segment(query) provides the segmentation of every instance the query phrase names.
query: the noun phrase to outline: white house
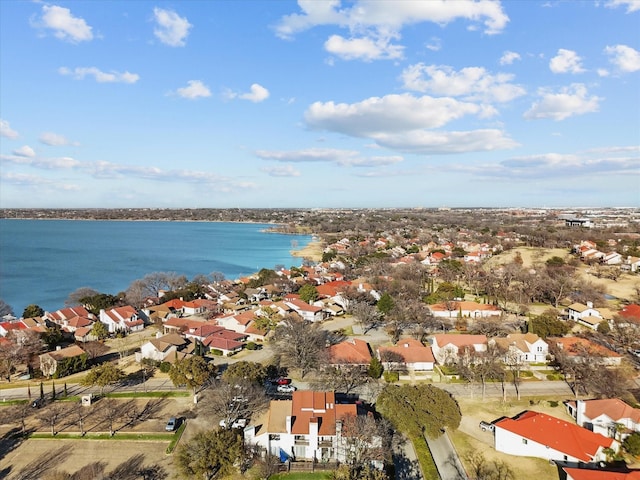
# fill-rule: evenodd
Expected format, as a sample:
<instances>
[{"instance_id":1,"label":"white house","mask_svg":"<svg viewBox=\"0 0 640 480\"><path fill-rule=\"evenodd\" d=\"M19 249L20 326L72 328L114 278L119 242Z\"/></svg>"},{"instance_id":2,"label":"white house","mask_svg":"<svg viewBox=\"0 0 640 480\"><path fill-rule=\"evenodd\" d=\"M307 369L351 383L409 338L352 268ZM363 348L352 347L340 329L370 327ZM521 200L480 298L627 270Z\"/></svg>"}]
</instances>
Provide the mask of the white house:
<instances>
[{"instance_id":1,"label":"white house","mask_svg":"<svg viewBox=\"0 0 640 480\"><path fill-rule=\"evenodd\" d=\"M513 455L535 457L547 460L587 463L605 461L607 457L603 450L610 448L617 452L619 445L617 441L555 417L533 411L526 411L512 418L505 418L494 423L495 427L494 438L496 451Z\"/></svg>"},{"instance_id":2,"label":"white house","mask_svg":"<svg viewBox=\"0 0 640 480\"><path fill-rule=\"evenodd\" d=\"M167 361L172 362L176 357L179 351L184 349L191 344L190 342L178 334L173 333L161 336L160 335L155 338L148 341L141 346L140 351L136 353L136 361L140 362L144 359L148 359L160 362Z\"/></svg>"},{"instance_id":3,"label":"white house","mask_svg":"<svg viewBox=\"0 0 640 480\"><path fill-rule=\"evenodd\" d=\"M484 335L450 334L437 334L432 336L431 346L433 354L438 363L442 365L449 363L456 363L460 352L466 349L472 349L477 352L483 352L487 350L488 338Z\"/></svg>"},{"instance_id":4,"label":"white house","mask_svg":"<svg viewBox=\"0 0 640 480\"><path fill-rule=\"evenodd\" d=\"M614 438L619 434L623 437L633 432L640 432L640 409L632 407L617 398L611 399L598 399L569 401L565 402L568 413L574 417L578 425L600 434Z\"/></svg>"},{"instance_id":5,"label":"white house","mask_svg":"<svg viewBox=\"0 0 640 480\"><path fill-rule=\"evenodd\" d=\"M530 363L546 363L549 352L548 344L537 335L532 333L524 334L510 334L503 338L496 338L491 340L509 352L509 355L516 358L519 362Z\"/></svg>"},{"instance_id":6,"label":"white house","mask_svg":"<svg viewBox=\"0 0 640 480\"><path fill-rule=\"evenodd\" d=\"M287 459L325 461L345 461L347 429L343 428L348 418L363 414L354 403L337 403L334 392L306 391L295 391L292 396L292 400L272 400L267 414L256 423L248 426L244 430L245 443L260 447L265 451L278 457L283 461Z\"/></svg>"},{"instance_id":7,"label":"white house","mask_svg":"<svg viewBox=\"0 0 640 480\"><path fill-rule=\"evenodd\" d=\"M488 304L482 304L477 302L465 301L450 301L452 302L447 302L428 305L428 308L434 317L441 317L453 319L459 316L466 318L478 318L499 317L503 312L496 306Z\"/></svg>"},{"instance_id":8,"label":"white house","mask_svg":"<svg viewBox=\"0 0 640 480\"><path fill-rule=\"evenodd\" d=\"M130 306L124 306L122 307L115 307L107 310L103 309L100 310L99 320L107 326L109 333L114 333L118 331L123 331L132 332L144 330L144 322L136 310L136 309Z\"/></svg>"},{"instance_id":9,"label":"white house","mask_svg":"<svg viewBox=\"0 0 640 480\"><path fill-rule=\"evenodd\" d=\"M322 307L309 304L301 300L294 298L289 299L285 299L284 303L291 308L297 313L305 320L311 322L315 322L322 321L325 317Z\"/></svg>"},{"instance_id":10,"label":"white house","mask_svg":"<svg viewBox=\"0 0 640 480\"><path fill-rule=\"evenodd\" d=\"M433 371L435 360L431 348L412 338L403 338L398 341L397 345L393 346L382 346L378 348L377 353L378 358L383 364L386 370L391 370L406 369L410 371Z\"/></svg>"}]
</instances>

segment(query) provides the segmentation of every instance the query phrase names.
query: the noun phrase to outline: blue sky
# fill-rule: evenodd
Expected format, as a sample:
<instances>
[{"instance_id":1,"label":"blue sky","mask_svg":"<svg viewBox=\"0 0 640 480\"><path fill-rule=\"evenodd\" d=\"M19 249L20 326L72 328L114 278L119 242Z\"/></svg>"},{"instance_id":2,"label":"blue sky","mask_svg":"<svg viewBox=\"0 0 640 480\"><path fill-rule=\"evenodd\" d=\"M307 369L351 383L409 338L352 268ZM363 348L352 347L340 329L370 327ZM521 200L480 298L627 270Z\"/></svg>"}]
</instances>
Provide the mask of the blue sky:
<instances>
[{"instance_id":1,"label":"blue sky","mask_svg":"<svg viewBox=\"0 0 640 480\"><path fill-rule=\"evenodd\" d=\"M299 1L55 1L0 1L0 207L287 207L640 206L640 0L565 1L417 0Z\"/></svg>"}]
</instances>

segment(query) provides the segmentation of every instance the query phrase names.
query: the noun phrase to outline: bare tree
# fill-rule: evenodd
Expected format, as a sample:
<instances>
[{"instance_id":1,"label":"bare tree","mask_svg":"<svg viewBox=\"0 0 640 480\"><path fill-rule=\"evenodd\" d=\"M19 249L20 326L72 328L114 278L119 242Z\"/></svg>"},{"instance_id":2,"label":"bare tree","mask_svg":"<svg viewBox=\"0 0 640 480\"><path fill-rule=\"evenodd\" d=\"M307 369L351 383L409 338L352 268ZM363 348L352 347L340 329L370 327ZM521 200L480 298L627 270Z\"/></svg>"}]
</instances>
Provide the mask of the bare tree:
<instances>
[{"instance_id":1,"label":"bare tree","mask_svg":"<svg viewBox=\"0 0 640 480\"><path fill-rule=\"evenodd\" d=\"M227 382L223 380L216 380L211 384L199 402L199 406L204 412L221 418L227 428L231 428L237 420L250 418L254 415L262 411L266 408L268 401L263 388L251 382L241 381Z\"/></svg>"},{"instance_id":2,"label":"bare tree","mask_svg":"<svg viewBox=\"0 0 640 480\"><path fill-rule=\"evenodd\" d=\"M392 429L387 421L375 419L372 414L342 417L341 434L338 447L342 452L352 472L358 473L374 462L387 460L391 449Z\"/></svg>"},{"instance_id":3,"label":"bare tree","mask_svg":"<svg viewBox=\"0 0 640 480\"><path fill-rule=\"evenodd\" d=\"M305 321L289 315L275 330L274 340L277 346L277 350L280 354L281 364L286 367L300 369L301 379L308 373L326 363L325 358L325 348L331 341L328 332L320 328L319 324Z\"/></svg>"},{"instance_id":4,"label":"bare tree","mask_svg":"<svg viewBox=\"0 0 640 480\"><path fill-rule=\"evenodd\" d=\"M39 416L40 421L42 424L47 425L51 428L51 435L54 436L57 434L56 427L59 421L63 419L69 412L68 405L64 405L60 403L53 402L46 407Z\"/></svg>"},{"instance_id":5,"label":"bare tree","mask_svg":"<svg viewBox=\"0 0 640 480\"><path fill-rule=\"evenodd\" d=\"M372 380L368 375L366 370L358 365L343 365L334 367L327 367L322 370L316 381L313 382L313 388L319 390L331 390L342 393L349 394Z\"/></svg>"},{"instance_id":6,"label":"bare tree","mask_svg":"<svg viewBox=\"0 0 640 480\"><path fill-rule=\"evenodd\" d=\"M81 299L94 296L100 294L98 291L89 287L80 287L69 294L65 302L65 306L76 306L82 304Z\"/></svg>"},{"instance_id":7,"label":"bare tree","mask_svg":"<svg viewBox=\"0 0 640 480\"><path fill-rule=\"evenodd\" d=\"M14 314L13 309L9 304L7 304L4 300L0 299L0 317L3 317L7 315L12 315Z\"/></svg>"},{"instance_id":8,"label":"bare tree","mask_svg":"<svg viewBox=\"0 0 640 480\"><path fill-rule=\"evenodd\" d=\"M381 312L372 304L362 301L353 301L349 303L348 312L353 315L355 320L363 329L363 333L365 334L370 330L376 327L382 316Z\"/></svg>"}]
</instances>

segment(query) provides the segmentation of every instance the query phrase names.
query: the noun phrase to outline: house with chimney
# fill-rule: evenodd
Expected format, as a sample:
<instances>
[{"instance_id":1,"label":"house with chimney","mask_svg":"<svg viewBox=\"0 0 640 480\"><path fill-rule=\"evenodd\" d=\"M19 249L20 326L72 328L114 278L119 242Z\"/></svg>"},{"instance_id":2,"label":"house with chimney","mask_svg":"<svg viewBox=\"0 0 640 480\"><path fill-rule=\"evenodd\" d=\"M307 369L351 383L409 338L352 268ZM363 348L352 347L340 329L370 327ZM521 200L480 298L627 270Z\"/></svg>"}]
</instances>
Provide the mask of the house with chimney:
<instances>
[{"instance_id":1,"label":"house with chimney","mask_svg":"<svg viewBox=\"0 0 640 480\"><path fill-rule=\"evenodd\" d=\"M333 462L346 460L350 419L366 413L357 403L338 403L334 391L294 391L291 400L271 400L267 413L244 429L244 439L246 444L255 446L283 460ZM379 444L370 446L379 449Z\"/></svg>"},{"instance_id":2,"label":"house with chimney","mask_svg":"<svg viewBox=\"0 0 640 480\"><path fill-rule=\"evenodd\" d=\"M431 347L423 345L420 341L412 338L404 338L399 340L397 344L393 346L380 346L377 351L377 356L386 370L390 370L394 371L403 370L416 372L433 370L435 361Z\"/></svg>"}]
</instances>

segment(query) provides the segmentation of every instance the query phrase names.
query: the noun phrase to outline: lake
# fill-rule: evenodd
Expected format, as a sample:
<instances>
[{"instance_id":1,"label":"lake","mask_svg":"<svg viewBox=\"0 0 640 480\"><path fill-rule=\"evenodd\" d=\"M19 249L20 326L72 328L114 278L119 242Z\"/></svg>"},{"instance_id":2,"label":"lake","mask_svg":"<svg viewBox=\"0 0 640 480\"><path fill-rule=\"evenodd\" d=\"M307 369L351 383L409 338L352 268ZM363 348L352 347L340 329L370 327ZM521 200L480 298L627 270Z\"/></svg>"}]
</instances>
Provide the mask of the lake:
<instances>
[{"instance_id":1,"label":"lake","mask_svg":"<svg viewBox=\"0 0 640 480\"><path fill-rule=\"evenodd\" d=\"M12 220L0 219L0 298L13 307L15 316L20 316L26 305L37 304L47 311L54 311L63 307L68 294L81 287L89 287L103 293L116 294L127 289L131 282L153 272L175 272L190 279L196 275L220 272L229 280L253 273L263 268L301 266L302 259L291 256L291 250L301 248L311 242L311 236L290 235L264 232L273 225L246 223L132 221L30 220Z\"/></svg>"}]
</instances>

